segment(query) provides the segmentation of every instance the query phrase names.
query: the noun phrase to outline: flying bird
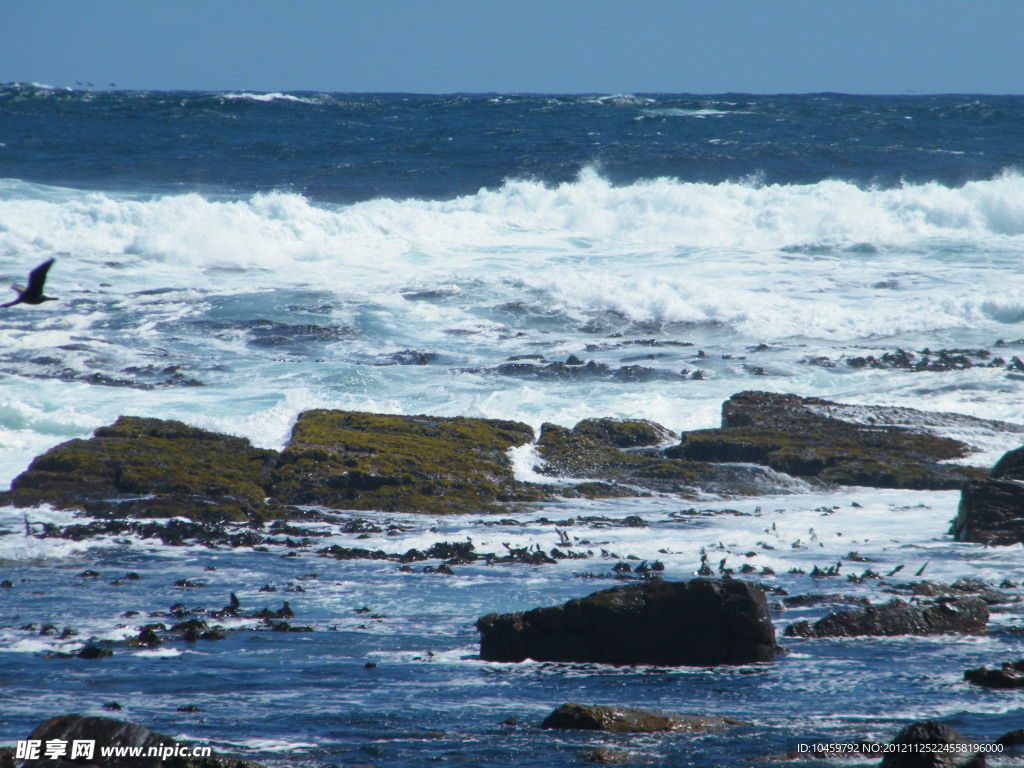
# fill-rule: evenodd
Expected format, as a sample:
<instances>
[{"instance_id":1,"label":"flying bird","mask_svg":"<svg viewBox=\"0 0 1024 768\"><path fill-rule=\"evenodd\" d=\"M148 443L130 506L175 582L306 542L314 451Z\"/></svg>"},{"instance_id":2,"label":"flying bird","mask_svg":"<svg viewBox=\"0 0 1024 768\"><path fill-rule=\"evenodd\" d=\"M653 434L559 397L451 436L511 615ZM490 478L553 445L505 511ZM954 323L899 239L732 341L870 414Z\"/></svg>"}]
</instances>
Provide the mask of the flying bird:
<instances>
[{"instance_id":1,"label":"flying bird","mask_svg":"<svg viewBox=\"0 0 1024 768\"><path fill-rule=\"evenodd\" d=\"M23 303L33 305L37 305L47 301L56 300L56 297L48 297L43 294L44 285L48 271L55 261L51 258L30 272L27 287L11 286L19 294L18 298L5 304L0 305L0 309Z\"/></svg>"}]
</instances>

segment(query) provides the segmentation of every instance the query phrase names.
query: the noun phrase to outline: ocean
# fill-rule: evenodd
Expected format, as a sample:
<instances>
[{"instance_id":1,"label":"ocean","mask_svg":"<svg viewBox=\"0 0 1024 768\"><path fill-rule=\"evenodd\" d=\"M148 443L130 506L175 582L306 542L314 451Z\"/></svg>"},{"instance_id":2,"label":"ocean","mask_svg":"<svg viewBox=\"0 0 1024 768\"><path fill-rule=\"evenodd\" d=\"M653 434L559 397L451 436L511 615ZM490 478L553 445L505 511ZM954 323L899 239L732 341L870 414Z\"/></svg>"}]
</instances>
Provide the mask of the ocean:
<instances>
[{"instance_id":1,"label":"ocean","mask_svg":"<svg viewBox=\"0 0 1024 768\"><path fill-rule=\"evenodd\" d=\"M570 426L587 417L646 418L677 432L719 426L722 402L741 390L785 392L855 404L902 406L1024 423L1024 209L1024 97L795 95L448 95L82 91L16 83L0 87L0 276L15 284L50 257L47 304L0 309L0 485L5 486L43 451L128 415L169 418L280 449L298 413L313 408L496 418ZM1014 602L993 614L987 635L782 641L790 652L769 664L717 669L482 662L473 621L483 614L560 603L618 583L614 559L458 567L454 576L400 570L392 562L328 560L308 551L178 547L118 536L76 541L28 536L23 510L6 507L0 518L0 627L0 744L12 744L49 716L75 712L118 716L272 766L570 765L594 745L624 746L652 765L723 766L764 762L801 739L889 739L908 721L934 717L984 742L1023 725L1019 696L967 686L962 670L1024 656L1024 611ZM559 543L551 520L575 520L573 531L612 551L665 564L665 578L693 578L703 549L735 558L772 538L756 563L776 572L757 580L795 594L828 592L880 602L890 597L877 582L815 581L805 573L859 552L878 571L1003 582L1024 580L1021 548L954 543L948 533L959 492L812 487L796 479L782 492L743 498L564 500L515 515L515 521L358 512L363 530L318 524L322 542L394 551L471 538L479 549ZM52 653L136 636L147 615L178 602L220 609L233 591L247 608L290 606L309 633L240 631L216 642L119 649L107 660L54 659ZM711 734L622 736L540 730L542 717L566 700L735 717L744 725ZM595 361L608 375L564 377L507 362L565 360ZM815 605L776 611L775 630L831 610ZM988 467L1015 442L995 441L971 463ZM30 510L32 522L70 522L73 512ZM943 350L969 364L932 365ZM534 472L531 456L518 454L522 477ZM901 350L922 366L890 365ZM647 527L619 524L637 515Z\"/></svg>"}]
</instances>

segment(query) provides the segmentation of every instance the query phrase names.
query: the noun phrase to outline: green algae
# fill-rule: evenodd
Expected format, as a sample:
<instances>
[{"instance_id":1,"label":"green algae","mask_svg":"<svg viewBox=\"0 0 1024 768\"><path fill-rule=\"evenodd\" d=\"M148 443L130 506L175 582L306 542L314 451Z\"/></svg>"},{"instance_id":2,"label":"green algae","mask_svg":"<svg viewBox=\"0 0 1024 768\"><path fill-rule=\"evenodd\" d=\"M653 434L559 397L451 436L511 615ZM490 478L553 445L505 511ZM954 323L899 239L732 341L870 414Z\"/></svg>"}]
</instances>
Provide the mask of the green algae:
<instances>
[{"instance_id":1,"label":"green algae","mask_svg":"<svg viewBox=\"0 0 1024 768\"><path fill-rule=\"evenodd\" d=\"M508 450L534 441L533 429L519 422L461 417L401 416L334 410L315 410L299 414L288 446L281 453L255 448L245 439L210 432L173 421L125 416L95 432L91 439L66 441L36 458L0 497L0 502L23 507L39 504L82 510L105 519L183 517L202 522L247 521L308 517L309 513L289 505L438 514L498 511L509 506L549 501L557 496L603 498L669 493L690 496L698 489L729 494L764 493L757 466L827 484L922 489L957 488L967 478L985 475L981 469L941 463L967 454L965 444L924 431L885 424L880 409L860 408L861 422L834 418L853 408L812 398L745 391L723 404L723 427L686 433L678 445L662 449L673 433L660 425L645 420L585 419L572 428L544 423L536 447L548 476L581 481L558 486L520 482L514 476Z\"/></svg>"},{"instance_id":2,"label":"green algae","mask_svg":"<svg viewBox=\"0 0 1024 768\"><path fill-rule=\"evenodd\" d=\"M600 497L612 495L643 495L643 491L676 492L688 490L698 482L699 474L689 462L666 458L658 451L651 449L628 451L617 446L623 443L637 445L637 435L645 436L639 445L649 445L662 442L669 431L653 422L615 422L610 419L582 421L572 429L548 423L542 425L537 451L546 464L545 471L553 476L601 481L576 488L578 493ZM644 489L613 494L607 483Z\"/></svg>"},{"instance_id":3,"label":"green algae","mask_svg":"<svg viewBox=\"0 0 1024 768\"><path fill-rule=\"evenodd\" d=\"M507 450L533 441L533 430L525 424L511 421L458 417L402 416L345 411L315 410L301 413L294 427L290 443L282 453L280 464L272 473L271 492L276 501L289 504L318 505L348 509L377 509L387 511L443 513L476 512L494 510L502 503L539 501L550 497L544 487L516 481Z\"/></svg>"},{"instance_id":4,"label":"green algae","mask_svg":"<svg viewBox=\"0 0 1024 768\"><path fill-rule=\"evenodd\" d=\"M101 515L107 513L140 517L165 517L179 515L208 521L261 519L280 515L282 511L265 504L264 466L276 458L276 452L253 448L248 440L201 430L176 421L122 416L113 425L97 429L90 440L77 439L60 444L33 460L28 469L12 481L11 490L0 497L3 502L23 507L46 503L59 507L83 509Z\"/></svg>"},{"instance_id":5,"label":"green algae","mask_svg":"<svg viewBox=\"0 0 1024 768\"><path fill-rule=\"evenodd\" d=\"M982 472L978 468L940 463L966 456L969 447L957 440L900 426L846 421L830 415L829 408L839 404L817 399L757 392L745 392L735 395L723 405L723 427L716 429L699 430L683 434L680 444L666 450L667 456L698 462L742 462L759 464L790 475L815 479L828 484L915 489L953 489Z\"/></svg>"}]
</instances>

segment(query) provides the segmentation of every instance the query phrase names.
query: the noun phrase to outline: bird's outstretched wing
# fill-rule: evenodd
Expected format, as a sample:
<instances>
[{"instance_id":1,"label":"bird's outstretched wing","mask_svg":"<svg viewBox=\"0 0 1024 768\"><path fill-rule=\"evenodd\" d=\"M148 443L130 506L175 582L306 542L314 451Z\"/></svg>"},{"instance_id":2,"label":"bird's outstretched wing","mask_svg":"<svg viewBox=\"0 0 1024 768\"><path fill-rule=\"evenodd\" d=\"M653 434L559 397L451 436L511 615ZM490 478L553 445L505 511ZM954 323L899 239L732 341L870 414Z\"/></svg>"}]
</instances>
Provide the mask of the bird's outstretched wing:
<instances>
[{"instance_id":1,"label":"bird's outstretched wing","mask_svg":"<svg viewBox=\"0 0 1024 768\"><path fill-rule=\"evenodd\" d=\"M30 272L29 276L28 285L23 293L28 298L38 297L42 296L43 289L48 271L54 262L52 258L38 266Z\"/></svg>"}]
</instances>

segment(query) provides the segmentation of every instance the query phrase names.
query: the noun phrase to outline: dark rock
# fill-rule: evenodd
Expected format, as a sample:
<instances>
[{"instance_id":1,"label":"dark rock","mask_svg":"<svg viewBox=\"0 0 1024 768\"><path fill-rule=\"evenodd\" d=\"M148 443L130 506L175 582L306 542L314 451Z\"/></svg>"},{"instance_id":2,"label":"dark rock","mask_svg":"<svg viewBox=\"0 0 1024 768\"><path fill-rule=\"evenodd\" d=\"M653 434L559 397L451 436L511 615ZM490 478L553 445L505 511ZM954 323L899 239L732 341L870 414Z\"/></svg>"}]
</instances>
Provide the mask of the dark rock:
<instances>
[{"instance_id":1,"label":"dark rock","mask_svg":"<svg viewBox=\"0 0 1024 768\"><path fill-rule=\"evenodd\" d=\"M636 761L637 756L625 750L618 748L601 746L586 750L582 750L579 754L580 758L585 761L597 764L618 765L628 764Z\"/></svg>"},{"instance_id":2,"label":"dark rock","mask_svg":"<svg viewBox=\"0 0 1024 768\"><path fill-rule=\"evenodd\" d=\"M1024 542L1024 447L1005 453L991 470L990 477L970 482L963 487L957 516L953 522L951 532L957 541L981 543L993 545L1006 545Z\"/></svg>"},{"instance_id":3,"label":"dark rock","mask_svg":"<svg viewBox=\"0 0 1024 768\"><path fill-rule=\"evenodd\" d=\"M806 595L787 596L782 599L783 604L787 607L805 607L818 605L824 603L854 603L868 606L869 602L866 598L862 598L838 594L804 594Z\"/></svg>"},{"instance_id":4,"label":"dark rock","mask_svg":"<svg viewBox=\"0 0 1024 768\"><path fill-rule=\"evenodd\" d=\"M288 504L323 505L337 508L440 513L475 512L496 507L499 502L540 500L548 496L540 486L516 482L507 453L508 449L533 441L533 430L518 422L458 417L400 416L341 411L314 410L301 413L293 429L290 444L282 453L280 465L272 473L272 495L277 501Z\"/></svg>"},{"instance_id":5,"label":"dark rock","mask_svg":"<svg viewBox=\"0 0 1024 768\"><path fill-rule=\"evenodd\" d=\"M1000 736L994 743L1005 747L1015 747L1024 745L1024 729L1016 729Z\"/></svg>"},{"instance_id":6,"label":"dark rock","mask_svg":"<svg viewBox=\"0 0 1024 768\"><path fill-rule=\"evenodd\" d=\"M698 579L687 582L656 581L625 585L594 593L559 606L539 608L523 613L485 615L476 623L481 635L481 658L491 661L520 661L524 660L634 664L708 666L769 661L779 652L765 597L759 586L738 580L721 581Z\"/></svg>"},{"instance_id":7,"label":"dark rock","mask_svg":"<svg viewBox=\"0 0 1024 768\"><path fill-rule=\"evenodd\" d=\"M971 751L939 751L934 748L940 745L954 745L977 746L976 742L962 735L945 725L933 720L919 721L907 726L900 731L891 743L897 749L886 753L881 762L881 768L985 768L985 753ZM913 748L918 744L929 751L917 751ZM898 749L904 745L905 751Z\"/></svg>"},{"instance_id":8,"label":"dark rock","mask_svg":"<svg viewBox=\"0 0 1024 768\"><path fill-rule=\"evenodd\" d=\"M991 545L1008 545L1024 542L1024 480L989 478L969 481L963 486L957 515L952 524L950 532L956 541L981 543Z\"/></svg>"},{"instance_id":9,"label":"dark rock","mask_svg":"<svg viewBox=\"0 0 1024 768\"><path fill-rule=\"evenodd\" d=\"M143 726L106 717L88 717L80 715L65 715L52 718L38 726L27 738L45 743L52 740L71 742L78 740L95 741L94 757L85 763L80 759L49 759L41 755L40 759L26 760L21 768L81 768L86 765L98 768L262 768L258 763L216 756L206 757L147 756L130 758L101 756L101 749L107 747L141 747L144 754L152 747L172 747L181 743L169 737L154 732Z\"/></svg>"},{"instance_id":10,"label":"dark rock","mask_svg":"<svg viewBox=\"0 0 1024 768\"><path fill-rule=\"evenodd\" d=\"M868 636L925 635L980 632L984 630L988 619L988 607L984 600L972 597L946 601L924 609L918 608L898 599L894 599L885 604L862 609L829 614L812 625L805 621L795 623L786 628L785 636L808 637L843 637Z\"/></svg>"},{"instance_id":11,"label":"dark rock","mask_svg":"<svg viewBox=\"0 0 1024 768\"><path fill-rule=\"evenodd\" d=\"M702 462L750 462L792 475L815 478L828 483L896 488L929 489L959 488L964 480L982 475L979 469L940 462L967 456L970 445L932 433L934 429L970 427L989 432L1020 432L1020 427L953 414L929 413L907 408L844 405L820 399L762 392L744 392L735 395L723 405L722 428L685 433L680 444L666 451L666 456Z\"/></svg>"},{"instance_id":12,"label":"dark rock","mask_svg":"<svg viewBox=\"0 0 1024 768\"><path fill-rule=\"evenodd\" d=\"M623 733L648 733L662 731L676 731L697 732L741 723L731 718L684 715L675 715L640 709L566 703L557 708L543 721L541 728L553 729L584 730Z\"/></svg>"},{"instance_id":13,"label":"dark rock","mask_svg":"<svg viewBox=\"0 0 1024 768\"><path fill-rule=\"evenodd\" d=\"M968 595L980 598L990 605L1004 604L1015 600L1003 593L999 592L981 580L968 578L961 578L951 584L933 581L913 582L906 585L899 585L886 590L894 592L905 590L916 596L937 597L950 595L955 596L964 596Z\"/></svg>"},{"instance_id":14,"label":"dark rock","mask_svg":"<svg viewBox=\"0 0 1024 768\"><path fill-rule=\"evenodd\" d=\"M134 645L149 647L160 645L163 641L152 627L146 627L141 630L137 636L130 643Z\"/></svg>"},{"instance_id":15,"label":"dark rock","mask_svg":"<svg viewBox=\"0 0 1024 768\"><path fill-rule=\"evenodd\" d=\"M109 657L113 655L113 652L108 649L104 649L92 644L88 644L81 649L76 655L78 658L87 659L91 659Z\"/></svg>"},{"instance_id":16,"label":"dark rock","mask_svg":"<svg viewBox=\"0 0 1024 768\"><path fill-rule=\"evenodd\" d=\"M990 669L983 667L965 671L963 679L977 685L993 688L1017 688L1024 687L1024 659L1013 662L1003 663L1000 669Z\"/></svg>"},{"instance_id":17,"label":"dark rock","mask_svg":"<svg viewBox=\"0 0 1024 768\"><path fill-rule=\"evenodd\" d=\"M122 416L111 426L98 428L91 439L75 439L58 445L34 459L27 470L13 480L10 492L0 493L0 503L23 507L46 503L61 508L81 508L93 514L115 513L119 517L165 517L184 516L206 521L243 520L270 515L262 471L265 462L277 455L272 451L253 448L248 440L210 432L174 421Z\"/></svg>"},{"instance_id":18,"label":"dark rock","mask_svg":"<svg viewBox=\"0 0 1024 768\"><path fill-rule=\"evenodd\" d=\"M999 459L992 469L991 474L993 478L1024 480L1024 446L1007 452Z\"/></svg>"}]
</instances>

